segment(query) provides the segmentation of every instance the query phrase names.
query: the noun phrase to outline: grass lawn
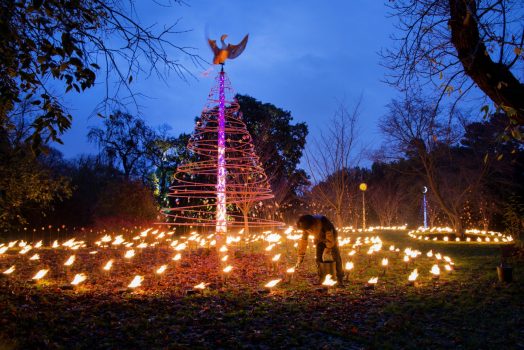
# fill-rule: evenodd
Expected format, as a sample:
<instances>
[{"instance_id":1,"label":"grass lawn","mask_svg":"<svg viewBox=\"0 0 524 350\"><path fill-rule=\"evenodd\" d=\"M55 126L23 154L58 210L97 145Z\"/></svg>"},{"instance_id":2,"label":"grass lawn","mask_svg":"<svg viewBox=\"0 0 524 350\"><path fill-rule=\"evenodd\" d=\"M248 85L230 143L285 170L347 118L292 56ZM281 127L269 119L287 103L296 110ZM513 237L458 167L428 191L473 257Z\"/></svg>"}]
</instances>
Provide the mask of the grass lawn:
<instances>
[{"instance_id":1,"label":"grass lawn","mask_svg":"<svg viewBox=\"0 0 524 350\"><path fill-rule=\"evenodd\" d=\"M346 287L329 292L312 284L316 278L312 248L308 254L305 269L297 273L291 282L282 282L270 293L261 292L262 285L273 278L281 277L296 258L293 247L278 247L283 256L280 266L273 266L268 262L273 254L265 253L261 246L231 249L231 259L234 269L225 286L214 264L217 259L215 251L196 250L186 255L186 262L168 269L164 277L146 276L143 290L129 292L122 289L133 276L146 268L153 269L172 255L172 251L159 248L140 254L133 263L117 264L113 273L105 275L101 272L90 274L85 285L70 290L60 287L82 268L89 272L111 257L112 252L101 252L95 255L77 251L78 262L70 270L57 268L72 252L42 249L40 263L22 263L18 255L6 254L0 256L0 271L16 263L18 276L0 276L0 349L59 348L141 348L243 348L382 349L395 348L419 349L434 348L477 349L481 348L502 349L524 348L524 260L513 259L514 283L502 284L497 281L496 266L499 261L499 248L495 246L411 240L405 232L377 232L383 243L383 250L369 257L366 246L349 259L350 246L342 248L344 262L352 260L355 264ZM450 256L456 264L456 270L450 273L444 272L438 282L432 279L429 271L435 260L425 257L428 250ZM403 253L388 252L389 245L401 248L419 249L423 255L408 264L402 261ZM35 284L26 282L44 261L51 270L49 279ZM187 287L202 281L210 281L210 287L204 294L184 295ZM407 277L415 267L419 272L419 286L408 286ZM366 280L377 275L380 281L374 289L366 289ZM385 273L380 264L383 257L389 258L389 266Z\"/></svg>"}]
</instances>

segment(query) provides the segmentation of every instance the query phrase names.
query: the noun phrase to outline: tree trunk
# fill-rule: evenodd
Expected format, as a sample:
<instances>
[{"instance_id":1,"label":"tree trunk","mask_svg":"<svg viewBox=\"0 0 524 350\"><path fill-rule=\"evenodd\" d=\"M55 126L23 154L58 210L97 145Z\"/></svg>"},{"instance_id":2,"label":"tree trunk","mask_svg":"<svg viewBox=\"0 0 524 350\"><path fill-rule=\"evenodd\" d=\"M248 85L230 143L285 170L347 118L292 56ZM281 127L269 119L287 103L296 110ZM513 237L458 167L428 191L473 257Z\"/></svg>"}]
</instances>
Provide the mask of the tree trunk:
<instances>
[{"instance_id":1,"label":"tree trunk","mask_svg":"<svg viewBox=\"0 0 524 350\"><path fill-rule=\"evenodd\" d=\"M475 18L477 14L476 4L476 0L449 0L450 14L451 41L457 51L458 56L464 68L465 72L494 103L502 107L509 107L515 110L516 116L513 117L520 125L524 125L524 84L519 82L506 65L494 62L489 55L486 47L480 36L477 22ZM510 110L507 115L511 115Z\"/></svg>"},{"instance_id":2,"label":"tree trunk","mask_svg":"<svg viewBox=\"0 0 524 350\"><path fill-rule=\"evenodd\" d=\"M244 234L249 234L249 218L248 213L249 215L249 210L242 210L244 223Z\"/></svg>"}]
</instances>

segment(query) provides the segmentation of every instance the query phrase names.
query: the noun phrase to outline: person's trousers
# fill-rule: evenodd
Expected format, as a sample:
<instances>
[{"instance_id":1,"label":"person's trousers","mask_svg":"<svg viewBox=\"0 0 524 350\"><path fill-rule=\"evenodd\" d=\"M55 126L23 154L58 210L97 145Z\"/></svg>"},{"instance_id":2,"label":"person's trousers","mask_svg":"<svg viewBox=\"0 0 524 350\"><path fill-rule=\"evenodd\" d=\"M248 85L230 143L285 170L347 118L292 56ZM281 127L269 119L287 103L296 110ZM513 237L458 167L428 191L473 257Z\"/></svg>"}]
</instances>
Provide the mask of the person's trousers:
<instances>
[{"instance_id":1,"label":"person's trousers","mask_svg":"<svg viewBox=\"0 0 524 350\"><path fill-rule=\"evenodd\" d=\"M332 248L331 253L332 251L332 256L336 264L337 279L339 283L343 283L344 279L344 273L342 265L342 261L340 253L338 246L336 246ZM318 271L320 271L319 267L319 263L323 262L322 258L323 252L326 247L325 243L322 242L316 245L316 259L317 267Z\"/></svg>"}]
</instances>

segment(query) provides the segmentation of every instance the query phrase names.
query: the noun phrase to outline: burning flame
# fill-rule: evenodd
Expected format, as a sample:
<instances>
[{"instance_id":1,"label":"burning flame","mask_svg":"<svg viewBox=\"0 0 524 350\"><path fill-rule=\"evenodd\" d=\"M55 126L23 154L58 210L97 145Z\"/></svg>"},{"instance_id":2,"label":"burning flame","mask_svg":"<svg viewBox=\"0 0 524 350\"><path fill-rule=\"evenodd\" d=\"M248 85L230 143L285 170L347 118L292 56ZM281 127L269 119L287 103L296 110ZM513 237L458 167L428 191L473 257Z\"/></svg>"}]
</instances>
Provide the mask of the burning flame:
<instances>
[{"instance_id":1,"label":"burning flame","mask_svg":"<svg viewBox=\"0 0 524 350\"><path fill-rule=\"evenodd\" d=\"M49 270L47 269L43 269L39 271L38 271L32 279L34 280L38 280L42 278L47 274Z\"/></svg>"},{"instance_id":2,"label":"burning flame","mask_svg":"<svg viewBox=\"0 0 524 350\"><path fill-rule=\"evenodd\" d=\"M198 289L203 290L206 288L209 283L206 283L202 282L198 284L193 287L194 289Z\"/></svg>"},{"instance_id":3,"label":"burning flame","mask_svg":"<svg viewBox=\"0 0 524 350\"><path fill-rule=\"evenodd\" d=\"M136 275L128 286L128 288L135 288L141 286L141 284L144 279L144 277L139 275Z\"/></svg>"},{"instance_id":4,"label":"burning flame","mask_svg":"<svg viewBox=\"0 0 524 350\"><path fill-rule=\"evenodd\" d=\"M15 265L12 265L11 267L4 271L3 270L3 274L10 274L14 272L15 270Z\"/></svg>"},{"instance_id":5,"label":"burning flame","mask_svg":"<svg viewBox=\"0 0 524 350\"><path fill-rule=\"evenodd\" d=\"M409 279L407 280L412 282L416 280L418 276L418 270L416 269L414 269L411 273L408 278Z\"/></svg>"},{"instance_id":6,"label":"burning flame","mask_svg":"<svg viewBox=\"0 0 524 350\"><path fill-rule=\"evenodd\" d=\"M325 277L325 279L322 284L322 285L330 287L335 285L338 282L334 280L333 281L331 274L327 274Z\"/></svg>"},{"instance_id":7,"label":"burning flame","mask_svg":"<svg viewBox=\"0 0 524 350\"><path fill-rule=\"evenodd\" d=\"M438 265L436 264L434 264L431 269L430 271L433 275L437 276L440 275L440 269Z\"/></svg>"},{"instance_id":8,"label":"burning flame","mask_svg":"<svg viewBox=\"0 0 524 350\"><path fill-rule=\"evenodd\" d=\"M70 266L74 263L75 259L75 255L71 255L64 264L64 266Z\"/></svg>"},{"instance_id":9,"label":"burning flame","mask_svg":"<svg viewBox=\"0 0 524 350\"><path fill-rule=\"evenodd\" d=\"M87 276L83 273L79 273L81 274L76 274L72 282L70 283L73 285L77 285L86 280L87 278Z\"/></svg>"},{"instance_id":10,"label":"burning flame","mask_svg":"<svg viewBox=\"0 0 524 350\"><path fill-rule=\"evenodd\" d=\"M267 288L272 288L276 286L281 280L282 279L274 279L276 280L272 280L268 282L265 286Z\"/></svg>"},{"instance_id":11,"label":"burning flame","mask_svg":"<svg viewBox=\"0 0 524 350\"><path fill-rule=\"evenodd\" d=\"M113 263L113 259L111 259L104 265L103 270L108 271L112 268Z\"/></svg>"},{"instance_id":12,"label":"burning flame","mask_svg":"<svg viewBox=\"0 0 524 350\"><path fill-rule=\"evenodd\" d=\"M378 277L373 277L368 280L368 284L374 284L378 283Z\"/></svg>"}]
</instances>

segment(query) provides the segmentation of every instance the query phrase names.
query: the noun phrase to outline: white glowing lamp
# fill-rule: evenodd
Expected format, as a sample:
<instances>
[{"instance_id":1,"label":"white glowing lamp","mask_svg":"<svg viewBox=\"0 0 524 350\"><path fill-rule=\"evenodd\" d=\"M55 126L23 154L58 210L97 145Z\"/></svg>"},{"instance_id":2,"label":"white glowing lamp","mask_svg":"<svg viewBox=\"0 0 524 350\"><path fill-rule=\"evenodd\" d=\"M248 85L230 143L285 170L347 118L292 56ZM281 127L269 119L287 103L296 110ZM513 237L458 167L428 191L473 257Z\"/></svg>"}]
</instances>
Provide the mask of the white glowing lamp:
<instances>
[{"instance_id":1,"label":"white glowing lamp","mask_svg":"<svg viewBox=\"0 0 524 350\"><path fill-rule=\"evenodd\" d=\"M228 259L228 255L225 255L225 256L221 258L222 263L223 262L226 262Z\"/></svg>"},{"instance_id":2,"label":"white glowing lamp","mask_svg":"<svg viewBox=\"0 0 524 350\"><path fill-rule=\"evenodd\" d=\"M350 256L352 256L356 254L356 251L355 250L351 250L348 254Z\"/></svg>"},{"instance_id":3,"label":"white glowing lamp","mask_svg":"<svg viewBox=\"0 0 524 350\"><path fill-rule=\"evenodd\" d=\"M39 254L35 254L28 260L38 260L40 259Z\"/></svg>"},{"instance_id":4,"label":"white glowing lamp","mask_svg":"<svg viewBox=\"0 0 524 350\"><path fill-rule=\"evenodd\" d=\"M434 264L431 269L430 272L431 273L435 276L439 276L440 274L440 269L438 265L436 264Z\"/></svg>"},{"instance_id":5,"label":"white glowing lamp","mask_svg":"<svg viewBox=\"0 0 524 350\"><path fill-rule=\"evenodd\" d=\"M48 272L50 270L46 269L41 269L43 270L38 271L32 279L35 280L39 280L45 276Z\"/></svg>"},{"instance_id":6,"label":"white glowing lamp","mask_svg":"<svg viewBox=\"0 0 524 350\"><path fill-rule=\"evenodd\" d=\"M447 271L451 271L452 269L451 265L450 264L446 264L445 266L445 270Z\"/></svg>"},{"instance_id":7,"label":"white glowing lamp","mask_svg":"<svg viewBox=\"0 0 524 350\"><path fill-rule=\"evenodd\" d=\"M432 257L433 255L433 253L431 249L430 251L428 251L426 255L428 256L426 257Z\"/></svg>"},{"instance_id":8,"label":"white glowing lamp","mask_svg":"<svg viewBox=\"0 0 524 350\"><path fill-rule=\"evenodd\" d=\"M279 261L279 260L281 256L281 254L276 254L272 259L272 261L276 262Z\"/></svg>"},{"instance_id":9,"label":"white glowing lamp","mask_svg":"<svg viewBox=\"0 0 524 350\"><path fill-rule=\"evenodd\" d=\"M136 275L128 286L128 288L135 288L140 287L144 279L144 277L139 275Z\"/></svg>"},{"instance_id":10,"label":"white glowing lamp","mask_svg":"<svg viewBox=\"0 0 524 350\"><path fill-rule=\"evenodd\" d=\"M381 263L382 265L382 266L386 267L388 264L388 260L387 258L383 258Z\"/></svg>"},{"instance_id":11,"label":"white glowing lamp","mask_svg":"<svg viewBox=\"0 0 524 350\"><path fill-rule=\"evenodd\" d=\"M229 265L227 266L223 269L224 274L225 273L227 273L231 272L232 268L233 270L233 266Z\"/></svg>"},{"instance_id":12,"label":"white glowing lamp","mask_svg":"<svg viewBox=\"0 0 524 350\"><path fill-rule=\"evenodd\" d=\"M77 285L86 280L87 278L86 274L82 273L78 273L80 274L76 274L72 282L71 281L71 285Z\"/></svg>"},{"instance_id":13,"label":"white glowing lamp","mask_svg":"<svg viewBox=\"0 0 524 350\"><path fill-rule=\"evenodd\" d=\"M124 258L129 259L133 258L135 255L135 253L134 249L131 249L127 251L126 252L124 256Z\"/></svg>"},{"instance_id":14,"label":"white glowing lamp","mask_svg":"<svg viewBox=\"0 0 524 350\"><path fill-rule=\"evenodd\" d=\"M66 261L64 264L64 266L70 266L74 263L75 259L75 255L71 255Z\"/></svg>"},{"instance_id":15,"label":"white glowing lamp","mask_svg":"<svg viewBox=\"0 0 524 350\"><path fill-rule=\"evenodd\" d=\"M293 274L295 272L295 268L293 267L289 268L285 271L289 274Z\"/></svg>"},{"instance_id":16,"label":"white glowing lamp","mask_svg":"<svg viewBox=\"0 0 524 350\"><path fill-rule=\"evenodd\" d=\"M181 253L177 253L173 258L172 260L175 261L179 261L181 258Z\"/></svg>"},{"instance_id":17,"label":"white glowing lamp","mask_svg":"<svg viewBox=\"0 0 524 350\"><path fill-rule=\"evenodd\" d=\"M345 267L346 270L349 271L353 269L354 267L354 263L352 262L346 262Z\"/></svg>"},{"instance_id":18,"label":"white glowing lamp","mask_svg":"<svg viewBox=\"0 0 524 350\"><path fill-rule=\"evenodd\" d=\"M218 250L223 253L228 251L228 249L226 245L224 245Z\"/></svg>"}]
</instances>

